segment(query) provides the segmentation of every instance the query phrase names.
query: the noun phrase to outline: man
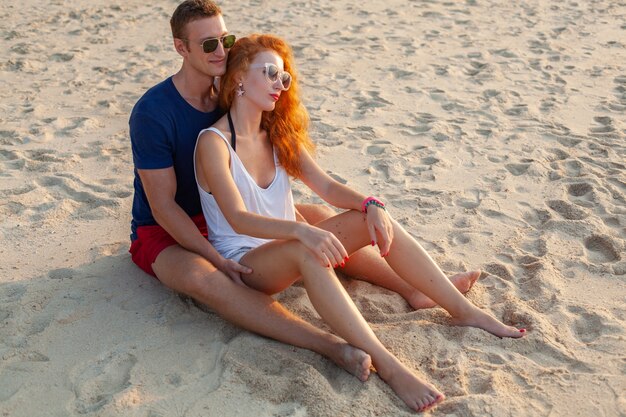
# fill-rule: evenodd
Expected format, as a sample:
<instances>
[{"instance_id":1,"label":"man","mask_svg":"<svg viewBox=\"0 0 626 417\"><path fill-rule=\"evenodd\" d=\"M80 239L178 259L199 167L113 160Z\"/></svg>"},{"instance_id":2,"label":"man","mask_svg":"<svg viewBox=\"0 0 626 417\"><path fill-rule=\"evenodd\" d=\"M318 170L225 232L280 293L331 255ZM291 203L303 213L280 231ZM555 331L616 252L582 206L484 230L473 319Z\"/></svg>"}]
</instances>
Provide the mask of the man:
<instances>
[{"instance_id":1,"label":"man","mask_svg":"<svg viewBox=\"0 0 626 417\"><path fill-rule=\"evenodd\" d=\"M272 298L247 287L242 283L240 274L252 272L248 268L218 255L219 263L213 264L208 261L209 254L216 255L216 251L207 240L207 231L202 214L193 167L193 153L199 131L213 124L223 114L217 107L216 78L225 73L228 50L234 42L234 36L229 35L219 7L210 0L186 0L178 6L170 21L176 50L183 59L181 68L176 74L148 90L135 106L130 117L130 132L135 170L131 252L133 261L141 268L175 291L185 294L208 306L225 319L243 328L280 341L315 351L325 356L364 381L369 373L369 356L336 336L317 328L293 315ZM414 308L431 307L434 303L394 274L374 251L353 254L343 270L350 275L363 277L369 281L400 293ZM306 206L298 205L299 220L315 223L331 215L331 211L320 206ZM453 281L463 291L467 291L477 277L476 273L456 276Z\"/></svg>"}]
</instances>

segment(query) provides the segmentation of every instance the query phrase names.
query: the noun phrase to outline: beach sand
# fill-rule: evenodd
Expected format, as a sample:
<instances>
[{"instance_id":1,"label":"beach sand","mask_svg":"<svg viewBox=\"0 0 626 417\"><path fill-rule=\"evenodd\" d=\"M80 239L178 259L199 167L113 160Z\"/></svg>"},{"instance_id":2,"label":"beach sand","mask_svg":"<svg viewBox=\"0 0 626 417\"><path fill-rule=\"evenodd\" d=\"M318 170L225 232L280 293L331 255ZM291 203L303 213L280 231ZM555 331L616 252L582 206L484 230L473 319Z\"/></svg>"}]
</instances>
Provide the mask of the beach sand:
<instances>
[{"instance_id":1,"label":"beach sand","mask_svg":"<svg viewBox=\"0 0 626 417\"><path fill-rule=\"evenodd\" d=\"M612 1L447 2L443 1L313 1L271 2L260 0L222 3L228 28L239 36L254 32L273 32L293 44L320 165L337 179L387 202L391 212L448 273L479 268L485 272L467 297L506 322L530 330L523 340L502 340L476 329L451 327L443 309L412 311L400 296L363 282L342 278L360 310L389 349L444 392L448 400L429 414L441 416L626 416L626 4ZM145 90L179 69L180 59L172 47L168 21L177 1L4 1L0 7L0 45L4 53L0 68L0 416L403 416L413 414L375 374L364 384L316 354L245 332L173 293L135 267L128 254L133 168L127 124L131 108ZM286 306L314 324L324 326L299 285L277 296ZM320 202L311 192L295 182L297 202Z\"/></svg>"}]
</instances>

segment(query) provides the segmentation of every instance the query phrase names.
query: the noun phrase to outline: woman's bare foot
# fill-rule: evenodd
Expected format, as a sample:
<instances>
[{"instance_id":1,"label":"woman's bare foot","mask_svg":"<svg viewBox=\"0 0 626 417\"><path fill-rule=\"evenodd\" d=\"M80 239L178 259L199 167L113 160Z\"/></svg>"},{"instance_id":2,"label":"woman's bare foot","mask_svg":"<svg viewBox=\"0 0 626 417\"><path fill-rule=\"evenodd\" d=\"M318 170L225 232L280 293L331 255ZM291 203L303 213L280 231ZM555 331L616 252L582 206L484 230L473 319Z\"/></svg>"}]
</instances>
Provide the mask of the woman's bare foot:
<instances>
[{"instance_id":1,"label":"woman's bare foot","mask_svg":"<svg viewBox=\"0 0 626 417\"><path fill-rule=\"evenodd\" d=\"M458 290L463 294L467 293L478 279L480 277L481 271L472 271L468 272L464 272L456 274L449 279ZM407 298L407 301L414 310L431 308L437 306L437 303L418 290L415 290L411 296Z\"/></svg>"},{"instance_id":2,"label":"woman's bare foot","mask_svg":"<svg viewBox=\"0 0 626 417\"><path fill-rule=\"evenodd\" d=\"M503 337L520 338L526 335L526 329L518 329L514 327L506 325L484 311L479 309L478 307L474 307L471 313L465 315L461 318L452 317L452 321L454 325L463 326L468 326L480 328L490 333L502 338Z\"/></svg>"},{"instance_id":3,"label":"woman's bare foot","mask_svg":"<svg viewBox=\"0 0 626 417\"><path fill-rule=\"evenodd\" d=\"M349 344L345 343L337 350L336 356L330 358L336 363L336 364L351 374L355 376L364 383L369 378L372 361L370 355L363 351Z\"/></svg>"},{"instance_id":4,"label":"woman's bare foot","mask_svg":"<svg viewBox=\"0 0 626 417\"><path fill-rule=\"evenodd\" d=\"M379 370L379 375L412 410L420 412L430 409L444 400L445 396L430 384L422 380L402 364L398 362L392 369L385 372Z\"/></svg>"}]
</instances>

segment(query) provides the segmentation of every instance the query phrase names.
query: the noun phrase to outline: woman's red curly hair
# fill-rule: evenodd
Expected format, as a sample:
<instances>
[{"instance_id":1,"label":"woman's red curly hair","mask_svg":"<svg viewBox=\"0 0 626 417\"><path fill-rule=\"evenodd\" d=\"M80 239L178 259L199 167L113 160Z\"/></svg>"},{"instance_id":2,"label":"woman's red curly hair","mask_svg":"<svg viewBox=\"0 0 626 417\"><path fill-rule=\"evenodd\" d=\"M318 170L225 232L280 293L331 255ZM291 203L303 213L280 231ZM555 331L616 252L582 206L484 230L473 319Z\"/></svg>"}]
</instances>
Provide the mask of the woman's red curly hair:
<instances>
[{"instance_id":1,"label":"woman's red curly hair","mask_svg":"<svg viewBox=\"0 0 626 417\"><path fill-rule=\"evenodd\" d=\"M301 172L300 159L300 152L303 148L307 151L312 151L314 146L308 134L309 119L308 114L299 97L298 79L295 71L293 54L286 42L277 36L264 34L254 34L237 40L229 52L227 64L227 72L221 77L220 84L219 104L222 109L226 110L230 108L233 102L238 85L237 76L248 71L250 64L258 53L269 50L276 52L282 59L284 63L284 70L291 74L292 80L289 90L283 91L272 112L263 112L261 126L266 131L278 157L279 161L288 174L298 178Z\"/></svg>"}]
</instances>

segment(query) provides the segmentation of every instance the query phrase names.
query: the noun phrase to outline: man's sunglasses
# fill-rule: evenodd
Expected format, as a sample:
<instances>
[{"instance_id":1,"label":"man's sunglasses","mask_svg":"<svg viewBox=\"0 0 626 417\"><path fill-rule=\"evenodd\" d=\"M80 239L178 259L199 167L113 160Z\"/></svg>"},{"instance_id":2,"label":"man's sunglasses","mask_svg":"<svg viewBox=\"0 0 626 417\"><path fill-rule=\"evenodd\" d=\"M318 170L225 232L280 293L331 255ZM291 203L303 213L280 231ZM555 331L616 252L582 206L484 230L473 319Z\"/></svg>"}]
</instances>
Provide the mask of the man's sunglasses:
<instances>
[{"instance_id":1,"label":"man's sunglasses","mask_svg":"<svg viewBox=\"0 0 626 417\"><path fill-rule=\"evenodd\" d=\"M288 72L281 70L274 64L268 63L262 64L255 64L250 66L250 68L263 68L266 78L270 84L274 84L278 80L280 80L282 88L284 91L288 90L291 84L292 80L292 76Z\"/></svg>"},{"instance_id":2,"label":"man's sunglasses","mask_svg":"<svg viewBox=\"0 0 626 417\"><path fill-rule=\"evenodd\" d=\"M224 48L227 49L231 48L234 44L236 40L236 36L231 34L220 37L210 38L203 40L201 44L204 52L206 53L210 53L214 52L217 48L219 43L221 42Z\"/></svg>"}]
</instances>

